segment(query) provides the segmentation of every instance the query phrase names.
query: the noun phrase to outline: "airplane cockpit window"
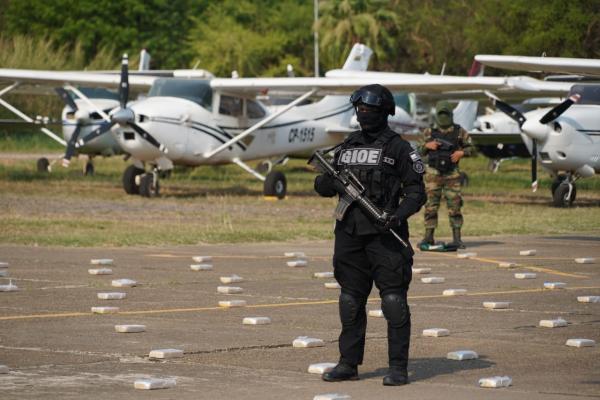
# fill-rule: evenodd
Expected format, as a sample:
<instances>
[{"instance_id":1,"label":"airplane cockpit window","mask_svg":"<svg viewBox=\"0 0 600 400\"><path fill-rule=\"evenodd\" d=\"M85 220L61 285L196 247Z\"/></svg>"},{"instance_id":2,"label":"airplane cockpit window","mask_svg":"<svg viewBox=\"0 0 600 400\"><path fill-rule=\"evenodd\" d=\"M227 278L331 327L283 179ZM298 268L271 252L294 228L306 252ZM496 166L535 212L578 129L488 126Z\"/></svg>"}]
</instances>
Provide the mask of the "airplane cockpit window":
<instances>
[{"instance_id":1,"label":"airplane cockpit window","mask_svg":"<svg viewBox=\"0 0 600 400\"><path fill-rule=\"evenodd\" d=\"M412 112L411 107L411 103L409 95L405 93L394 93L394 95L393 95L396 106L401 108L409 114L413 113Z\"/></svg>"},{"instance_id":2,"label":"airplane cockpit window","mask_svg":"<svg viewBox=\"0 0 600 400\"><path fill-rule=\"evenodd\" d=\"M231 96L225 95L221 95L220 99L219 112L220 114L232 116L239 117L243 115L243 109L242 107L243 103L243 99Z\"/></svg>"},{"instance_id":3,"label":"airplane cockpit window","mask_svg":"<svg viewBox=\"0 0 600 400\"><path fill-rule=\"evenodd\" d=\"M579 94L581 97L577 104L588 105L600 105L600 85L575 85L570 88L569 96L575 94Z\"/></svg>"},{"instance_id":4,"label":"airplane cockpit window","mask_svg":"<svg viewBox=\"0 0 600 400\"><path fill-rule=\"evenodd\" d=\"M266 114L264 110L256 101L252 100L247 100L247 114L248 118L253 119L257 119L265 117Z\"/></svg>"},{"instance_id":5,"label":"airplane cockpit window","mask_svg":"<svg viewBox=\"0 0 600 400\"><path fill-rule=\"evenodd\" d=\"M209 111L212 109L212 89L208 80L186 79L163 78L155 80L148 94L148 97L164 96L181 98L193 101Z\"/></svg>"}]
</instances>

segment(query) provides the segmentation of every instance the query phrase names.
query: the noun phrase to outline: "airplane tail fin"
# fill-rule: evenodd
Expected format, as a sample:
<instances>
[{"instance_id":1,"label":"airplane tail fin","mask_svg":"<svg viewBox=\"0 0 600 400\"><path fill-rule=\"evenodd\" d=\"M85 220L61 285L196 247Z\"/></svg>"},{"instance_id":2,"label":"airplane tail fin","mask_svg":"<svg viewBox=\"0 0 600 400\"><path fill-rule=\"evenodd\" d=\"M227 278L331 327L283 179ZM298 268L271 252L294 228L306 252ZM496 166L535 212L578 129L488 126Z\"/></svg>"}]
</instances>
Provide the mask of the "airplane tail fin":
<instances>
[{"instance_id":1,"label":"airplane tail fin","mask_svg":"<svg viewBox=\"0 0 600 400\"><path fill-rule=\"evenodd\" d=\"M455 123L459 125L468 131L472 131L477 117L478 105L478 101L468 100L464 100L459 102L455 109L453 111ZM480 63L474 60L467 76L483 76L484 72L484 66Z\"/></svg>"},{"instance_id":2,"label":"airplane tail fin","mask_svg":"<svg viewBox=\"0 0 600 400\"><path fill-rule=\"evenodd\" d=\"M374 53L368 46L359 43L355 43L351 51L342 68L343 70L358 71L365 71L367 70L371 55Z\"/></svg>"}]
</instances>

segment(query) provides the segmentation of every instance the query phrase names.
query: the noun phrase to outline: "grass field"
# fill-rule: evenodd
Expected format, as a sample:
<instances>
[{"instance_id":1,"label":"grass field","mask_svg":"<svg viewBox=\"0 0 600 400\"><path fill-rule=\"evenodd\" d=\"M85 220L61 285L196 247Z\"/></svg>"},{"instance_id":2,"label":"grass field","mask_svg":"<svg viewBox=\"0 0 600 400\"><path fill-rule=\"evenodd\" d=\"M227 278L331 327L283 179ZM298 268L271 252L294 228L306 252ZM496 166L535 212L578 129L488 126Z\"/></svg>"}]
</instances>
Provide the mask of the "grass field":
<instances>
[{"instance_id":1,"label":"grass field","mask_svg":"<svg viewBox=\"0 0 600 400\"><path fill-rule=\"evenodd\" d=\"M161 181L161 198L149 199L124 194L121 184L121 175L127 164L119 158L95 160L96 174L92 177L84 177L81 172L84 159L73 162L69 170L56 163L50 175L36 173L34 157L24 159L8 152L30 150L0 142L0 242L36 245L99 246L152 245L323 239L332 239L332 213L336 200L320 198L313 192L312 183L315 175L303 160L293 160L281 168L288 178L288 198L281 201L266 201L262 195L262 184L236 166L204 167L193 169L176 169L170 178ZM578 196L575 208L559 209L551 206L549 177L543 173L539 191L533 194L529 189L529 160L515 160L504 163L496 175L487 170L487 158L475 157L462 161L462 169L469 174L470 184L464 191L465 237L521 234L600 233L600 177L578 181ZM423 235L422 212L409 219L413 239ZM438 237L450 236L445 205L442 205Z\"/></svg>"}]
</instances>

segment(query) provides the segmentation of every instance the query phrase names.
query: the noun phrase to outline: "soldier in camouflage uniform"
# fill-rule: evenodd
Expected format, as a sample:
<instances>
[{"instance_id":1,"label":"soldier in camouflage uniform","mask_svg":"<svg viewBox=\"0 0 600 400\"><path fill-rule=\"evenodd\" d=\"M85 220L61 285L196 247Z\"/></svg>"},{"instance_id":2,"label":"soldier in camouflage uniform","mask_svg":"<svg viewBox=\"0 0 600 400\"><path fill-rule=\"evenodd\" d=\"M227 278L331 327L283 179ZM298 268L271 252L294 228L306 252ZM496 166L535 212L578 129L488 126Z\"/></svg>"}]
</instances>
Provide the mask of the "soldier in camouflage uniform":
<instances>
[{"instance_id":1,"label":"soldier in camouflage uniform","mask_svg":"<svg viewBox=\"0 0 600 400\"><path fill-rule=\"evenodd\" d=\"M425 228L425 236L420 244L434 245L434 231L437 226L438 218L438 211L443 194L446 199L450 223L453 233L453 242L448 245L460 248L466 248L461 239L461 228L463 224L463 217L461 211L461 207L463 203L460 184L461 179L458 167L459 160L464 156L470 155L471 147L471 140L467 132L461 127L453 122L453 113L452 108L448 102L442 101L436 105L435 123L432 127L425 130L423 140L418 149L428 162L425 178L427 201L424 212Z\"/></svg>"}]
</instances>

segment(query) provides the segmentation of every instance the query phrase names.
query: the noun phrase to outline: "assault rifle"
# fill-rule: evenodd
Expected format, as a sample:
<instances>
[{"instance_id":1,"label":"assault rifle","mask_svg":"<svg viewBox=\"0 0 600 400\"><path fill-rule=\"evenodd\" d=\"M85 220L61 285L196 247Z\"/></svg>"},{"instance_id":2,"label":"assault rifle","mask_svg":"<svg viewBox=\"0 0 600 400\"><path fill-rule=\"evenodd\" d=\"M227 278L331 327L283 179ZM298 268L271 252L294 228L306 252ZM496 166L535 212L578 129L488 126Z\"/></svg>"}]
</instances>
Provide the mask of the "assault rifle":
<instances>
[{"instance_id":1,"label":"assault rifle","mask_svg":"<svg viewBox=\"0 0 600 400\"><path fill-rule=\"evenodd\" d=\"M334 214L337 220L341 221L350 205L354 202L371 218L379 224L383 226L389 221L392 216L385 211L382 211L365 196L365 188L354 174L350 170L346 169L338 171L328 162L320 151L316 151L311 157L308 162L322 173L330 175L338 184L344 188ZM388 231L406 248L410 249L410 247L392 228Z\"/></svg>"}]
</instances>

